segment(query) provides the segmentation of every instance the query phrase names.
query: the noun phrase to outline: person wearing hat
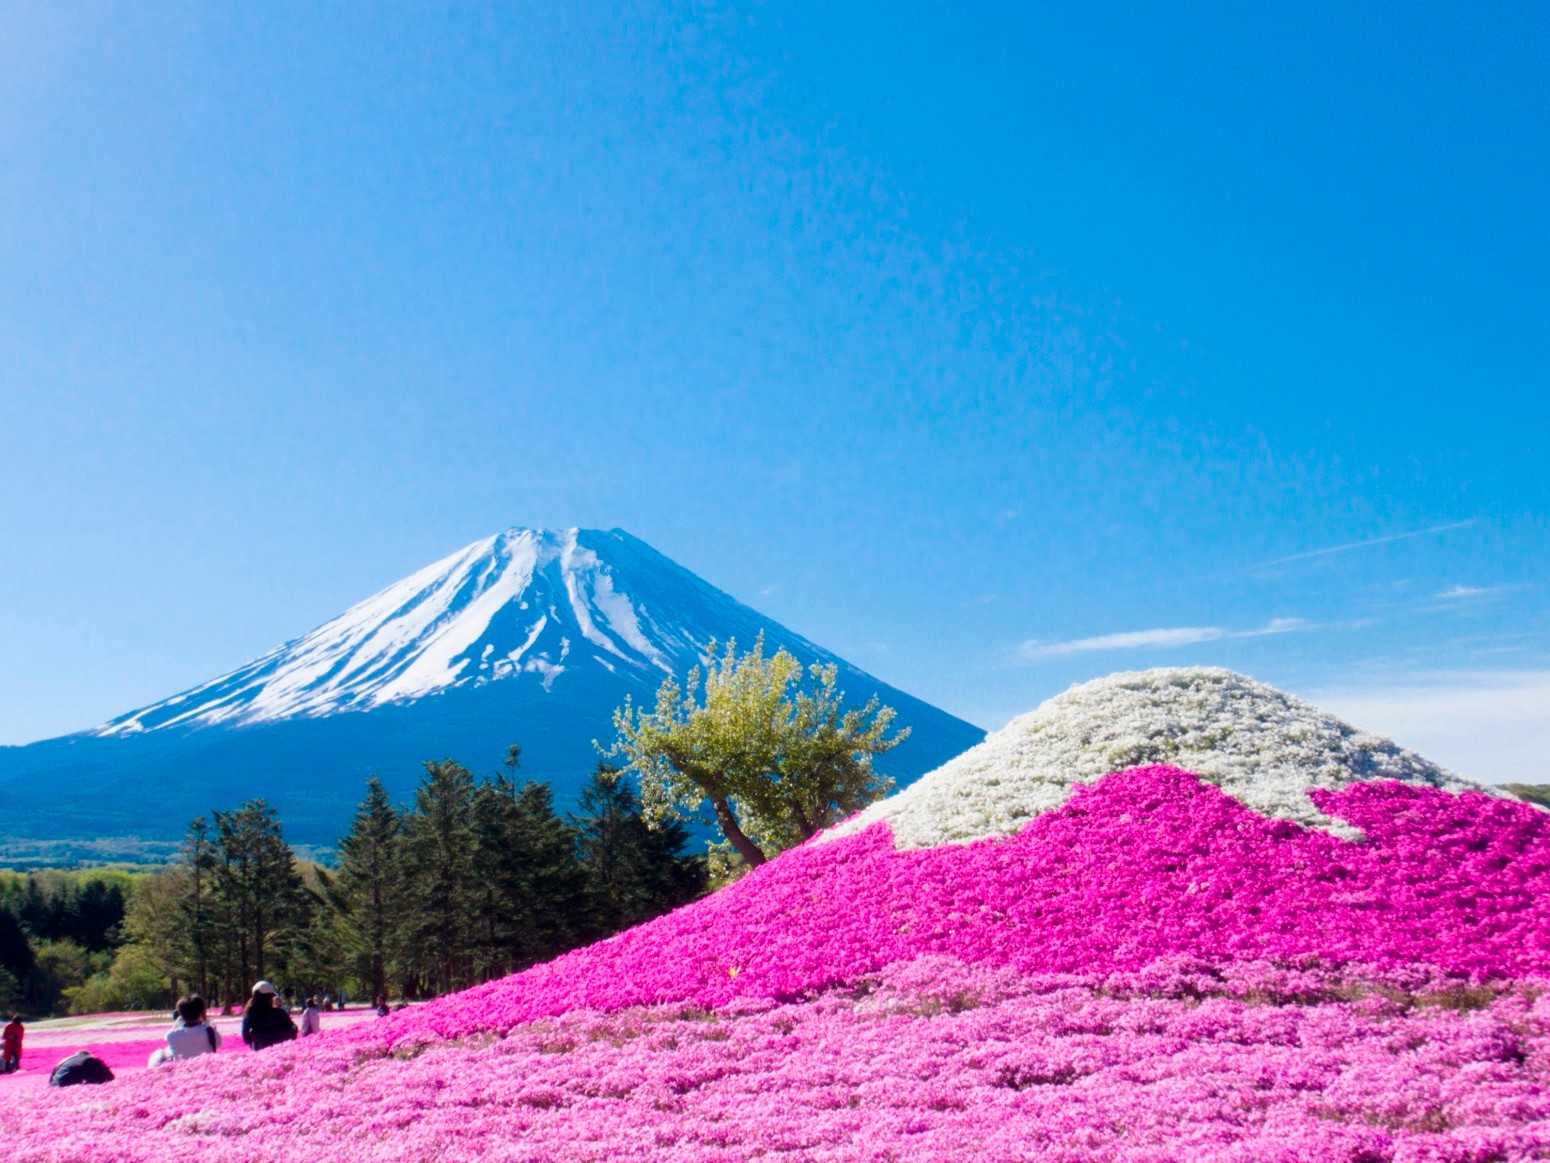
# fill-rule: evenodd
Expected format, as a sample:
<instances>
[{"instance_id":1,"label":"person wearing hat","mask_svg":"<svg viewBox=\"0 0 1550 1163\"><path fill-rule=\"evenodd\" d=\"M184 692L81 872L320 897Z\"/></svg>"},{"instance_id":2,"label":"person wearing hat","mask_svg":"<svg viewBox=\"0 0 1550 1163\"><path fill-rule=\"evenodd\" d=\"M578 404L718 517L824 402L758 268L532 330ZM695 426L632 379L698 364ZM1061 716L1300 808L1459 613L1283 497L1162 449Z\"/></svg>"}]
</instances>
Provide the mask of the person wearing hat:
<instances>
[{"instance_id":1,"label":"person wearing hat","mask_svg":"<svg viewBox=\"0 0 1550 1163\"><path fill-rule=\"evenodd\" d=\"M270 982L262 980L253 985L251 996L244 1009L241 1030L242 1040L256 1051L297 1038L297 1029L289 1014L275 1004L276 990Z\"/></svg>"}]
</instances>

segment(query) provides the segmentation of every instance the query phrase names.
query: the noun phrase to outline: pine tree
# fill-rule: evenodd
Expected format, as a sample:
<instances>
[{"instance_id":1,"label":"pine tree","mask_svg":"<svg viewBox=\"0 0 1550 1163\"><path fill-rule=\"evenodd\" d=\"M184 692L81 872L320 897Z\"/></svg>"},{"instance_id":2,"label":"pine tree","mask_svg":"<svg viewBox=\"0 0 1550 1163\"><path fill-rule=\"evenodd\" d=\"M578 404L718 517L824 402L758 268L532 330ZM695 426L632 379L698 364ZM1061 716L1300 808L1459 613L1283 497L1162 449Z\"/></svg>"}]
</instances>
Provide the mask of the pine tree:
<instances>
[{"instance_id":1,"label":"pine tree","mask_svg":"<svg viewBox=\"0 0 1550 1163\"><path fill-rule=\"evenodd\" d=\"M34 952L24 929L10 907L0 908L0 969L9 973L14 983L14 994L20 994L21 986L33 971L35 962Z\"/></svg>"},{"instance_id":2,"label":"pine tree","mask_svg":"<svg viewBox=\"0 0 1550 1163\"><path fill-rule=\"evenodd\" d=\"M185 874L186 891L181 905L189 953L186 977L203 997L210 997L212 955L216 947L218 914L215 898L215 872L218 862L205 817L197 817L190 825L180 848L179 863Z\"/></svg>"},{"instance_id":3,"label":"pine tree","mask_svg":"<svg viewBox=\"0 0 1550 1163\"><path fill-rule=\"evenodd\" d=\"M341 942L355 964L357 975L372 997L388 993L388 978L403 910L403 823L376 775L367 780L366 797L359 806L349 834L339 843L339 861L329 898L338 913Z\"/></svg>"},{"instance_id":4,"label":"pine tree","mask_svg":"<svg viewBox=\"0 0 1550 1163\"><path fill-rule=\"evenodd\" d=\"M73 938L91 952L110 951L121 942L120 928L127 912L125 894L120 884L91 879L77 886L71 903L73 916L72 924Z\"/></svg>"},{"instance_id":5,"label":"pine tree","mask_svg":"<svg viewBox=\"0 0 1550 1163\"><path fill-rule=\"evenodd\" d=\"M516 768L515 755L508 756L507 770L482 783L476 791L477 846L475 851L477 952L476 973L484 980L509 973L518 960L527 897L531 890L521 836L522 827L516 787L511 774Z\"/></svg>"},{"instance_id":6,"label":"pine tree","mask_svg":"<svg viewBox=\"0 0 1550 1163\"><path fill-rule=\"evenodd\" d=\"M518 789L510 775L503 772L484 783L478 791L479 973L486 978L510 972L573 947L585 929L583 877L576 858L574 833L554 812L549 785L531 780Z\"/></svg>"},{"instance_id":7,"label":"pine tree","mask_svg":"<svg viewBox=\"0 0 1550 1163\"><path fill-rule=\"evenodd\" d=\"M252 977L262 978L289 952L288 945L303 919L304 903L302 883L276 813L266 801L259 799L248 802L233 812L214 814L220 861L216 875L235 945L235 966L240 980Z\"/></svg>"},{"instance_id":8,"label":"pine tree","mask_svg":"<svg viewBox=\"0 0 1550 1163\"><path fill-rule=\"evenodd\" d=\"M518 950L521 964L529 964L556 956L578 944L586 932L585 877L578 859L575 830L554 812L552 790L547 782L529 781L517 792L520 849L525 853L528 869L528 892L524 939Z\"/></svg>"},{"instance_id":9,"label":"pine tree","mask_svg":"<svg viewBox=\"0 0 1550 1163\"><path fill-rule=\"evenodd\" d=\"M640 802L628 779L620 769L600 760L581 792L573 824L577 832L581 866L586 878L589 927L593 936L607 935L643 922L691 900L705 889L704 861L684 857L683 850L690 837L686 828L671 819L654 828L648 826L642 815Z\"/></svg>"},{"instance_id":10,"label":"pine tree","mask_svg":"<svg viewBox=\"0 0 1550 1163\"><path fill-rule=\"evenodd\" d=\"M405 824L406 889L401 964L411 992L441 992L470 984L476 943L475 857L478 840L475 806L476 783L468 770L450 759L425 762L426 773L415 795L415 809Z\"/></svg>"}]
</instances>

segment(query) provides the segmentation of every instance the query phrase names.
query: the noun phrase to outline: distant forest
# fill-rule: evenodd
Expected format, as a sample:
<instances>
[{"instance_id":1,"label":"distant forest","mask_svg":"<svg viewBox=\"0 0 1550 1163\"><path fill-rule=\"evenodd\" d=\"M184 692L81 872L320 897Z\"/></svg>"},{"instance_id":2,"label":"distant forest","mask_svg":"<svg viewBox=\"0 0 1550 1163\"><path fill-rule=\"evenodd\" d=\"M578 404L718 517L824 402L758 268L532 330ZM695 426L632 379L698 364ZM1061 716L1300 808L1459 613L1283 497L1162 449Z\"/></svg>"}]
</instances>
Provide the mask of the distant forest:
<instances>
[{"instance_id":1,"label":"distant forest","mask_svg":"<svg viewBox=\"0 0 1550 1163\"><path fill-rule=\"evenodd\" d=\"M191 822L174 861L154 872L111 870L0 872L0 1007L34 1016L167 1007L180 992L198 991L218 1005L240 1004L261 977L296 996L426 998L504 975L660 915L706 891L706 860L685 854L689 833L673 821L647 826L632 782L603 762L591 773L573 814L557 815L548 783L518 780L520 750L512 747L504 770L481 780L455 761L429 762L410 803L396 806L373 777L331 869L296 856L271 805L259 799Z\"/></svg>"}]
</instances>

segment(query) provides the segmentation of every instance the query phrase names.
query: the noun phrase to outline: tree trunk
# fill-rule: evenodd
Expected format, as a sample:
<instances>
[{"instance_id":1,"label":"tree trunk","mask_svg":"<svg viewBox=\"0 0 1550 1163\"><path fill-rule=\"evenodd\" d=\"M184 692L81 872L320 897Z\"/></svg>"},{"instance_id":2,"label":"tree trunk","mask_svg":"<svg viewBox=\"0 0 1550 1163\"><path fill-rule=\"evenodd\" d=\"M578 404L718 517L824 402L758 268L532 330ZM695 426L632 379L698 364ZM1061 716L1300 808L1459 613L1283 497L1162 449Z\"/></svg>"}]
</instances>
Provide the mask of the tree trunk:
<instances>
[{"instance_id":1,"label":"tree trunk","mask_svg":"<svg viewBox=\"0 0 1550 1163\"><path fill-rule=\"evenodd\" d=\"M725 797L711 797L711 803L717 820L724 834L735 850L751 868L764 864L767 858L760 848L742 831Z\"/></svg>"},{"instance_id":2,"label":"tree trunk","mask_svg":"<svg viewBox=\"0 0 1550 1163\"><path fill-rule=\"evenodd\" d=\"M798 828L800 838L803 842L812 838L819 829L813 825L799 803L793 802L790 807Z\"/></svg>"}]
</instances>

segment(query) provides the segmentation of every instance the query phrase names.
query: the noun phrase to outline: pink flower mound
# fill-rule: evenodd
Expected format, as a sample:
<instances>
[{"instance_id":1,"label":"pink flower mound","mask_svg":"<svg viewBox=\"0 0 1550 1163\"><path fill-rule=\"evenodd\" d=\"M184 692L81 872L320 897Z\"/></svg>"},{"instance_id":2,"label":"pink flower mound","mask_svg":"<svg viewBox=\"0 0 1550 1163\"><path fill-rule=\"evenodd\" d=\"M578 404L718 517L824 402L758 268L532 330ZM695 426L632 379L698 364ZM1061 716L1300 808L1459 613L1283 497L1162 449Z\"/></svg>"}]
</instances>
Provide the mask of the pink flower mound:
<instances>
[{"instance_id":1,"label":"pink flower mound","mask_svg":"<svg viewBox=\"0 0 1550 1163\"><path fill-rule=\"evenodd\" d=\"M745 1159L764 1153L816 1159L957 1158L1079 1160L1324 1160L1473 1163L1536 1157L1544 1142L1550 1013L1529 978L1550 972L1550 816L1522 804L1379 782L1316 796L1320 809L1364 829L1363 844L1259 816L1189 774L1159 766L1110 775L1010 839L897 852L885 827L791 852L703 902L557 961L379 1023L254 1055L217 1056L47 1100L0 1094L0 1128L20 1159Z\"/></svg>"},{"instance_id":2,"label":"pink flower mound","mask_svg":"<svg viewBox=\"0 0 1550 1163\"><path fill-rule=\"evenodd\" d=\"M1264 958L1429 966L1482 979L1550 970L1550 815L1523 804L1469 792L1462 796L1390 782L1358 784L1340 793L1314 793L1320 809L1364 829L1368 840L1358 845L1293 823L1262 817L1188 773L1163 766L1119 772L1076 794L1065 808L1037 817L1017 837L929 849L895 851L885 825L831 843L803 846L694 906L526 973L460 994L394 1025L395 1037L462 1035L586 1007L604 1009L684 1001L715 1008L737 997L792 999L928 953L1033 972L1105 972L1139 968L1159 958L1184 955L1215 962Z\"/></svg>"}]
</instances>

